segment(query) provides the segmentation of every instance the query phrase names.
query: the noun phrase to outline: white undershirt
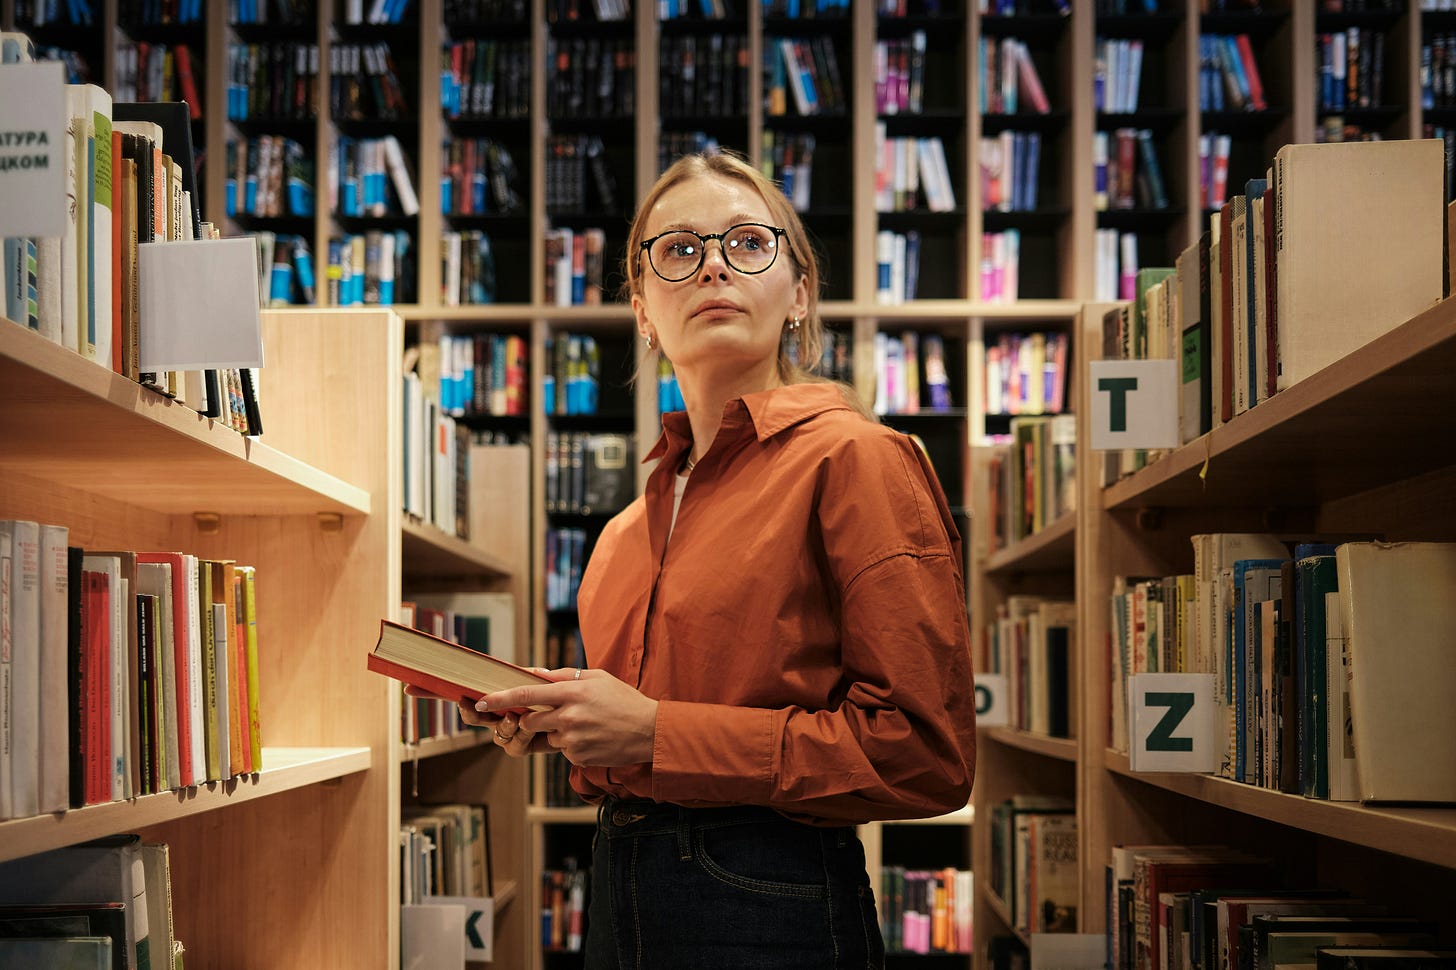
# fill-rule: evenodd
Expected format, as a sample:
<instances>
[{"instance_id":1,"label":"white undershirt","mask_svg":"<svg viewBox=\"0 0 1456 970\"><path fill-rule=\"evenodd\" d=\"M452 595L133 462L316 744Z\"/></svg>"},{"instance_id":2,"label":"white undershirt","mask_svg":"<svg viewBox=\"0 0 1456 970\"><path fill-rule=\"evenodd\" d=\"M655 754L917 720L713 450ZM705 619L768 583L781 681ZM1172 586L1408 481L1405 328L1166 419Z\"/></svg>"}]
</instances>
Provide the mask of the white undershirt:
<instances>
[{"instance_id":1,"label":"white undershirt","mask_svg":"<svg viewBox=\"0 0 1456 970\"><path fill-rule=\"evenodd\" d=\"M669 539L676 520L681 503L688 478L687 474L680 473L675 476L673 507L673 512L672 519L669 530Z\"/></svg>"}]
</instances>

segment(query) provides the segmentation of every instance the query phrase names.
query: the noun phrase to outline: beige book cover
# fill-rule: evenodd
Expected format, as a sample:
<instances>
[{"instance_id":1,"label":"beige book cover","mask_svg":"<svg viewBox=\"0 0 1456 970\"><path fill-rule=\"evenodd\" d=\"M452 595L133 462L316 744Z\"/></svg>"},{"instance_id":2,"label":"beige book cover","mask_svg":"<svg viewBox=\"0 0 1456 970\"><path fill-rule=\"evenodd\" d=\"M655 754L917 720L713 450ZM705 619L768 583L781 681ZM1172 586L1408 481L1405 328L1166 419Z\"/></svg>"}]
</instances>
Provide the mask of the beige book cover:
<instances>
[{"instance_id":1,"label":"beige book cover","mask_svg":"<svg viewBox=\"0 0 1456 970\"><path fill-rule=\"evenodd\" d=\"M1456 543L1419 542L1397 543L1345 543L1335 550L1338 582L1349 661L1349 698L1359 795L1362 801L1456 802L1456 663L1452 662L1452 645L1456 643L1456 599L1449 594L1456 588Z\"/></svg>"},{"instance_id":2,"label":"beige book cover","mask_svg":"<svg viewBox=\"0 0 1456 970\"><path fill-rule=\"evenodd\" d=\"M1278 342L1278 389L1285 390L1428 308L1442 297L1444 147L1438 139L1285 145L1276 154L1274 167Z\"/></svg>"}]
</instances>

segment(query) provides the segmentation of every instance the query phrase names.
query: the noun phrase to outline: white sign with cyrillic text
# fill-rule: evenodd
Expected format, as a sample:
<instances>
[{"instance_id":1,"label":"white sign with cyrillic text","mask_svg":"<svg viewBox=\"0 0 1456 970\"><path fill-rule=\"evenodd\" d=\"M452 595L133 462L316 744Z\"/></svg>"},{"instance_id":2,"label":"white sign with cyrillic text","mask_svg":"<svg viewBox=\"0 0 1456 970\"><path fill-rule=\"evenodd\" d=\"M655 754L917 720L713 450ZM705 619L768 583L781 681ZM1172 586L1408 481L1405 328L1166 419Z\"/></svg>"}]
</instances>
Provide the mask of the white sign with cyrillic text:
<instances>
[{"instance_id":1,"label":"white sign with cyrillic text","mask_svg":"<svg viewBox=\"0 0 1456 970\"><path fill-rule=\"evenodd\" d=\"M58 61L0 65L0 122L0 237L60 238L64 235L74 188L66 186L66 130L68 126L64 90L64 65Z\"/></svg>"}]
</instances>

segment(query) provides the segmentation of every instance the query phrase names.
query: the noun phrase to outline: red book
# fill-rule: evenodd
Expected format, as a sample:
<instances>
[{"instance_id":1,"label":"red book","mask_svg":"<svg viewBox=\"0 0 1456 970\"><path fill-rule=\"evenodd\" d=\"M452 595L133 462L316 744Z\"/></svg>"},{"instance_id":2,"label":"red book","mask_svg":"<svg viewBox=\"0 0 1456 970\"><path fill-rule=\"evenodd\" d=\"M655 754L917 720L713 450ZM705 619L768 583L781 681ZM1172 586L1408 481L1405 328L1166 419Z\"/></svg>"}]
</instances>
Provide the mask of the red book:
<instances>
[{"instance_id":1,"label":"red book","mask_svg":"<svg viewBox=\"0 0 1456 970\"><path fill-rule=\"evenodd\" d=\"M106 576L103 572L87 570L83 574L85 605L83 636L83 681L85 701L85 723L83 731L83 751L86 767L85 804L90 805L111 801L111 706L110 693L111 611L110 592Z\"/></svg>"},{"instance_id":2,"label":"red book","mask_svg":"<svg viewBox=\"0 0 1456 970\"><path fill-rule=\"evenodd\" d=\"M379 640L367 658L367 669L429 691L447 701L478 700L486 694L514 687L553 683L533 671L392 621L382 620ZM532 705L532 710L549 710L544 706Z\"/></svg>"},{"instance_id":3,"label":"red book","mask_svg":"<svg viewBox=\"0 0 1456 970\"><path fill-rule=\"evenodd\" d=\"M1249 87L1250 97L1249 105L1252 110L1259 111L1267 110L1267 106L1257 65L1248 34L1238 34L1235 41Z\"/></svg>"},{"instance_id":4,"label":"red book","mask_svg":"<svg viewBox=\"0 0 1456 970\"><path fill-rule=\"evenodd\" d=\"M175 47L174 56L181 89L182 100L188 104L190 119L197 120L202 117L202 101L196 86L189 47L183 43Z\"/></svg>"}]
</instances>

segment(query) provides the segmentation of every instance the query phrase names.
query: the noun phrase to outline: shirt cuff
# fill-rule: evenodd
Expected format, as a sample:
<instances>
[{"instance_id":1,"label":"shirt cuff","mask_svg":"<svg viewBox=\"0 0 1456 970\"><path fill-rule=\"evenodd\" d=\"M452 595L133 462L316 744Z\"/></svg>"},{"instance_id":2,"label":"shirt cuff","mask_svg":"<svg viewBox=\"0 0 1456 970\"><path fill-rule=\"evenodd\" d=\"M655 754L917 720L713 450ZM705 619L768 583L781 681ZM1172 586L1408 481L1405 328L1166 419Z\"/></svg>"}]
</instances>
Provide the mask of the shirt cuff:
<instances>
[{"instance_id":1,"label":"shirt cuff","mask_svg":"<svg viewBox=\"0 0 1456 970\"><path fill-rule=\"evenodd\" d=\"M777 769L778 745L774 711L762 709L663 700L658 703L654 743L652 773L653 800L683 804L702 802L725 804L769 804Z\"/></svg>"}]
</instances>

